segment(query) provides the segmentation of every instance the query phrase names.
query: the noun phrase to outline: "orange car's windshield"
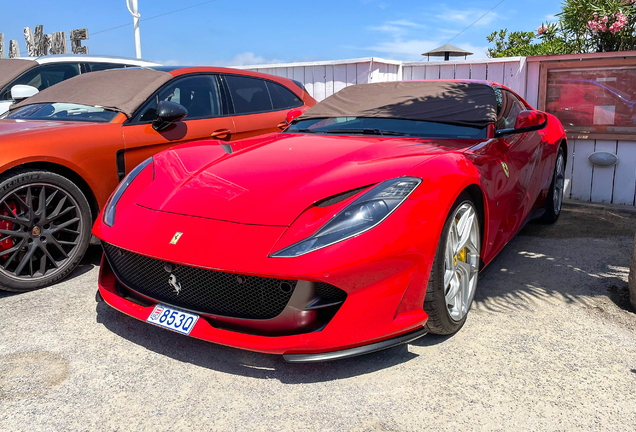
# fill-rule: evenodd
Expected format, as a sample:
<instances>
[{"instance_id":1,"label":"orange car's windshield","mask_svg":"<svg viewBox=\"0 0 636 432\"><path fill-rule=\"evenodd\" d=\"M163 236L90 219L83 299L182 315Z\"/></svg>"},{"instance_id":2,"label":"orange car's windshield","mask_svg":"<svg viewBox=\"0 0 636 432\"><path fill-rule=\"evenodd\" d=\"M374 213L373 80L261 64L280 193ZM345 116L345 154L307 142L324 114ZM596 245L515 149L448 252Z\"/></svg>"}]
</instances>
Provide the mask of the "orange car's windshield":
<instances>
[{"instance_id":1,"label":"orange car's windshield","mask_svg":"<svg viewBox=\"0 0 636 432\"><path fill-rule=\"evenodd\" d=\"M118 114L116 111L109 110L102 107L67 103L42 103L38 104L28 105L9 112L4 118L9 119L40 120L73 121L108 123Z\"/></svg>"}]
</instances>

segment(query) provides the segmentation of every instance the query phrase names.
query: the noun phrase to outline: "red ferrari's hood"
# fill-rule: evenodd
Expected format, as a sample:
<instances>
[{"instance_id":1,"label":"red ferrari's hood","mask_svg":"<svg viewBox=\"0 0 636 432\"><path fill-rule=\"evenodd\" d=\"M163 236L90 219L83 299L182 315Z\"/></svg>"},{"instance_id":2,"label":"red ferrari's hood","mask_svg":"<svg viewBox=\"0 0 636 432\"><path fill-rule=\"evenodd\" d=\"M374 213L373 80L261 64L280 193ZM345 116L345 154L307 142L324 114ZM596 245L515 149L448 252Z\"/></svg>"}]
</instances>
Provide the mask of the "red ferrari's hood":
<instances>
[{"instance_id":1,"label":"red ferrari's hood","mask_svg":"<svg viewBox=\"0 0 636 432\"><path fill-rule=\"evenodd\" d=\"M87 122L61 122L51 121L8 119L0 120L0 138L14 136L17 134L44 133L48 133L53 129L79 127L86 126Z\"/></svg>"},{"instance_id":2,"label":"red ferrari's hood","mask_svg":"<svg viewBox=\"0 0 636 432\"><path fill-rule=\"evenodd\" d=\"M181 146L163 152L155 157L155 180L137 199L137 204L155 210L247 224L288 226L307 208L315 202L337 194L404 175L408 170L439 153L460 150L475 144L476 140L444 140L400 139L384 137L362 137L320 136L289 134L278 134L241 142L233 146L244 149L227 155L219 145L198 143Z\"/></svg>"}]
</instances>

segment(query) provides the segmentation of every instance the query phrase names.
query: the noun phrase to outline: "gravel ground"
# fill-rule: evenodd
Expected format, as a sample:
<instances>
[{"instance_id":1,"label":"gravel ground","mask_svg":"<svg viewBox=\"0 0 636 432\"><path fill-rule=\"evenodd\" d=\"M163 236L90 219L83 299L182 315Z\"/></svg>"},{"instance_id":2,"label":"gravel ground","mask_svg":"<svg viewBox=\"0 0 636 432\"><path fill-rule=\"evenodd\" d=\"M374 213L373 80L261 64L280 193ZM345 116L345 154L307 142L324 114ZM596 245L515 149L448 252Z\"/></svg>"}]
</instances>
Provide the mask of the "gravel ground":
<instances>
[{"instance_id":1,"label":"gravel ground","mask_svg":"<svg viewBox=\"0 0 636 432\"><path fill-rule=\"evenodd\" d=\"M50 288L23 294L0 293L0 431L37 430L336 430L353 431L414 430L636 430L636 317L627 300L627 278L636 224L636 215L568 206L555 226L529 225L513 240L481 278L474 306L462 331L451 337L427 336L409 345L344 361L309 365L287 364L280 357L241 351L195 340L136 321L94 300L100 250L95 246L71 279Z\"/></svg>"}]
</instances>

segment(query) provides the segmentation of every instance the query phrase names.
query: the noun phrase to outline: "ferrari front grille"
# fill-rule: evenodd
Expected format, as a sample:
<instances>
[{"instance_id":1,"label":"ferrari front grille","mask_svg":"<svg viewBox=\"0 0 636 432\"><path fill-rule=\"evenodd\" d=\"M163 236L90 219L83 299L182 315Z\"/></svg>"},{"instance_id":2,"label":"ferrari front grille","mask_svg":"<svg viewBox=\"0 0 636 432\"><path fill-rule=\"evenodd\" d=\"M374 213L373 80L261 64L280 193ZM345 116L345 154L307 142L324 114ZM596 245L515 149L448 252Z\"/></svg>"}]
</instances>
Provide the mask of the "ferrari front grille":
<instances>
[{"instance_id":1,"label":"ferrari front grille","mask_svg":"<svg viewBox=\"0 0 636 432\"><path fill-rule=\"evenodd\" d=\"M103 247L107 258L117 278L128 288L154 300L204 314L251 319L270 319L279 315L286 307L296 287L298 281L253 276L222 272L181 265L176 265L123 250L107 243L103 242ZM338 291L346 294L337 288L320 287L325 291L328 297L338 297Z\"/></svg>"}]
</instances>

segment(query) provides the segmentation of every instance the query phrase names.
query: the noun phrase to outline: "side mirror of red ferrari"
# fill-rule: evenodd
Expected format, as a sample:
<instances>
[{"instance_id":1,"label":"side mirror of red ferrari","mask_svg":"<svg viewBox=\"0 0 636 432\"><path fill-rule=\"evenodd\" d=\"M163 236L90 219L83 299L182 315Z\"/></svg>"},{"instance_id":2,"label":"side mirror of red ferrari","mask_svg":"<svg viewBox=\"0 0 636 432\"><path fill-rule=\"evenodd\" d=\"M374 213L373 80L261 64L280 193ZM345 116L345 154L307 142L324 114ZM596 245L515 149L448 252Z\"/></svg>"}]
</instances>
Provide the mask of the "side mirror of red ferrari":
<instances>
[{"instance_id":1,"label":"side mirror of red ferrari","mask_svg":"<svg viewBox=\"0 0 636 432\"><path fill-rule=\"evenodd\" d=\"M286 118L287 123L290 124L296 118L303 114L303 111L299 109L295 109L288 112Z\"/></svg>"},{"instance_id":2,"label":"side mirror of red ferrari","mask_svg":"<svg viewBox=\"0 0 636 432\"><path fill-rule=\"evenodd\" d=\"M285 121L278 124L277 127L282 130L288 129L287 128L295 118L299 117L303 112L303 111L299 109L295 109L288 112Z\"/></svg>"},{"instance_id":3,"label":"side mirror of red ferrari","mask_svg":"<svg viewBox=\"0 0 636 432\"><path fill-rule=\"evenodd\" d=\"M529 132L544 129L547 125L548 118L546 114L542 112L531 110L524 110L519 113L516 119L514 128L497 130L494 135L497 137L510 134Z\"/></svg>"}]
</instances>

